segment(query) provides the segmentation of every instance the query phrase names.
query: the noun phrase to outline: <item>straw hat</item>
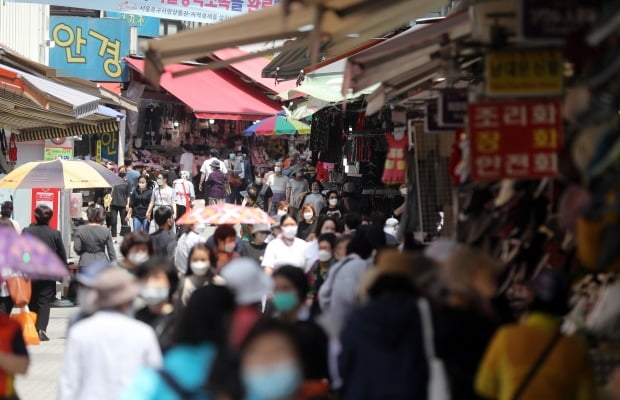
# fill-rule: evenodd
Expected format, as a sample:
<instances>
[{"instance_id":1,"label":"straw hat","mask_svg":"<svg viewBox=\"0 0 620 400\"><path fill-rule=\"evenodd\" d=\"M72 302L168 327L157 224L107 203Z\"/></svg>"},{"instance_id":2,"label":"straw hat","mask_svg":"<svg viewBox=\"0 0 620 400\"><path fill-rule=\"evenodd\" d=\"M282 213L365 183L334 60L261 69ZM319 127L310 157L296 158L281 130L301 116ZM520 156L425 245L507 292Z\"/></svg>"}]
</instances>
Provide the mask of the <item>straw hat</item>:
<instances>
[{"instance_id":1,"label":"straw hat","mask_svg":"<svg viewBox=\"0 0 620 400\"><path fill-rule=\"evenodd\" d=\"M220 169L220 162L218 160L214 160L210 163L210 167L213 168Z\"/></svg>"},{"instance_id":2,"label":"straw hat","mask_svg":"<svg viewBox=\"0 0 620 400\"><path fill-rule=\"evenodd\" d=\"M96 305L98 309L114 308L133 301L137 296L140 290L139 286L136 283L134 276L124 269L116 268L108 268L100 273L95 283L95 288L97 292L97 298Z\"/></svg>"}]
</instances>

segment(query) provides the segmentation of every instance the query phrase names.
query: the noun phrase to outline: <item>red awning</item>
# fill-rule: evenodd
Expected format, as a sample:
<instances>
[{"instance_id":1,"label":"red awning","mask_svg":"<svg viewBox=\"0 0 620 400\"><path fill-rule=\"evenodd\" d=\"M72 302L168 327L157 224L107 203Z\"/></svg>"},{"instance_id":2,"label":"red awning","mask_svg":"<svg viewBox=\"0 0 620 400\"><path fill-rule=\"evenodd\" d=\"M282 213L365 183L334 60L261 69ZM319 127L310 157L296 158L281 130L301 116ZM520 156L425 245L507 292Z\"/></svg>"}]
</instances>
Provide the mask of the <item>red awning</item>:
<instances>
[{"instance_id":1,"label":"red awning","mask_svg":"<svg viewBox=\"0 0 620 400\"><path fill-rule=\"evenodd\" d=\"M278 82L273 78L262 78L262 70L269 64L270 60L263 57L257 57L249 60L236 63L230 65L231 68L248 77L275 94L281 93L287 91L296 87L296 81L293 80ZM229 60L247 55L248 53L237 48L229 48L227 49L219 50L212 53L214 57L220 60Z\"/></svg>"},{"instance_id":2,"label":"red awning","mask_svg":"<svg viewBox=\"0 0 620 400\"><path fill-rule=\"evenodd\" d=\"M197 118L210 119L247 120L252 121L274 115L281 111L280 105L230 72L223 70L206 70L172 79L171 73L191 69L191 65L173 64L165 67L166 72L162 74L160 83L163 88L191 108ZM134 69L144 75L144 59L126 58L126 62Z\"/></svg>"}]
</instances>

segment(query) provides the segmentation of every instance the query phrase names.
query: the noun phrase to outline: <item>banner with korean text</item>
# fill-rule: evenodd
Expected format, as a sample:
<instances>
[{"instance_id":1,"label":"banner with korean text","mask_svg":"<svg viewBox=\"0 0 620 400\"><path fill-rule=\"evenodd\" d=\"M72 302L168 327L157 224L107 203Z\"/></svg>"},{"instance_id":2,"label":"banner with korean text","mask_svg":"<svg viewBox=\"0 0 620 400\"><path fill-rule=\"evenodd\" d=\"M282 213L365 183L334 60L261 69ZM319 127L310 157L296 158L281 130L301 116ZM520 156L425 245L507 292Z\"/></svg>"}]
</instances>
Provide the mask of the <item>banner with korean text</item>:
<instances>
[{"instance_id":1,"label":"banner with korean text","mask_svg":"<svg viewBox=\"0 0 620 400\"><path fill-rule=\"evenodd\" d=\"M77 77L89 80L103 82L120 82L129 80L126 64L121 60L129 54L130 40L130 27L125 21L118 19L101 19L77 17L55 16L50 18L50 36L55 43L54 47L50 49L50 66L57 69L59 76L70 77Z\"/></svg>"},{"instance_id":2,"label":"banner with korean text","mask_svg":"<svg viewBox=\"0 0 620 400\"><path fill-rule=\"evenodd\" d=\"M123 1L119 0L6 0L11 2L22 3L37 3L68 7L74 7L107 11L114 11L122 13L148 16L165 19L201 22L206 23L215 23L279 3L281 0L132 0Z\"/></svg>"},{"instance_id":3,"label":"banner with korean text","mask_svg":"<svg viewBox=\"0 0 620 400\"><path fill-rule=\"evenodd\" d=\"M561 106L558 100L540 100L521 100L502 102L492 102L470 103L468 107L468 124L471 149L471 178L476 181L508 179L532 179L555 176L558 172L558 152L562 143L562 125Z\"/></svg>"}]
</instances>

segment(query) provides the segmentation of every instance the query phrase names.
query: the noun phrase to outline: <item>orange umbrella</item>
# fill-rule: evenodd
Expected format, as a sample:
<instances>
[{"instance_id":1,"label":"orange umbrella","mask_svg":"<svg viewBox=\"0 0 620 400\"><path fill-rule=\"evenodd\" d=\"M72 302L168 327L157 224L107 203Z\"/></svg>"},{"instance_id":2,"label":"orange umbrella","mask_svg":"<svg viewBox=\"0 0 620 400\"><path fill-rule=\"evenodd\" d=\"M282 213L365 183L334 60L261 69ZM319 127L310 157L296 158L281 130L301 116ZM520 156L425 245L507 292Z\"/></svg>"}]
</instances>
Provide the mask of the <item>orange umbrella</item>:
<instances>
[{"instance_id":1,"label":"orange umbrella","mask_svg":"<svg viewBox=\"0 0 620 400\"><path fill-rule=\"evenodd\" d=\"M225 203L195 209L188 212L182 216L177 220L177 224L181 225L208 224L213 224L217 225L224 224L275 224L275 220L262 210L254 207L247 207Z\"/></svg>"}]
</instances>

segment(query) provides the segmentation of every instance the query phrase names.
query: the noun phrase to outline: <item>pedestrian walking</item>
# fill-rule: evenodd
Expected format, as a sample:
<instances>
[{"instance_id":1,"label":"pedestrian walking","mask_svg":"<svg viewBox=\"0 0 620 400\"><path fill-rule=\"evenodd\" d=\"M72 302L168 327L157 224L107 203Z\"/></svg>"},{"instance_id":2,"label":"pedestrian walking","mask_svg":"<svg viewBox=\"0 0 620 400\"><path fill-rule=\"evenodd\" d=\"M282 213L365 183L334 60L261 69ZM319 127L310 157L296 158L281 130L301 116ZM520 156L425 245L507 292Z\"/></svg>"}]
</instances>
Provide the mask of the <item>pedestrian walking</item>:
<instances>
[{"instance_id":1,"label":"pedestrian walking","mask_svg":"<svg viewBox=\"0 0 620 400\"><path fill-rule=\"evenodd\" d=\"M304 255L307 245L305 241L297 237L298 224L292 216L286 215L282 217L280 224L283 233L277 238L273 240L267 245L262 265L268 275L281 266L286 265L291 265L303 269L305 260Z\"/></svg>"},{"instance_id":2,"label":"pedestrian walking","mask_svg":"<svg viewBox=\"0 0 620 400\"><path fill-rule=\"evenodd\" d=\"M249 185L247 189L249 194L251 190L256 193L256 197L255 201L259 208L268 213L271 208L273 200L273 193L269 185L264 182L264 174L258 167L255 171L255 176L254 181Z\"/></svg>"},{"instance_id":3,"label":"pedestrian walking","mask_svg":"<svg viewBox=\"0 0 620 400\"><path fill-rule=\"evenodd\" d=\"M176 209L176 193L174 189L168 185L167 174L159 171L156 176L156 185L153 189L151 198L146 215L147 219L151 219L155 214L156 210L163 207L168 208L172 211L172 218L175 219L177 214ZM149 228L149 233L152 233L158 230L159 226L158 227L157 222L153 217L153 219Z\"/></svg>"},{"instance_id":4,"label":"pedestrian walking","mask_svg":"<svg viewBox=\"0 0 620 400\"><path fill-rule=\"evenodd\" d=\"M158 227L157 231L151 235L155 252L154 254L160 256L168 258L169 260L173 260L174 258L176 248L177 240L176 236L173 230L174 225L173 212L171 208L167 207L158 207L155 211L154 220Z\"/></svg>"},{"instance_id":5,"label":"pedestrian walking","mask_svg":"<svg viewBox=\"0 0 620 400\"><path fill-rule=\"evenodd\" d=\"M123 269L109 268L102 272L97 279L95 287L97 292L96 311L92 316L76 323L69 332L66 344L65 356L60 378L59 400L100 400L119 399L138 371L144 367L160 368L162 361L162 355L154 332L151 327L127 315L132 309L133 303L140 290L135 278Z\"/></svg>"},{"instance_id":6,"label":"pedestrian walking","mask_svg":"<svg viewBox=\"0 0 620 400\"><path fill-rule=\"evenodd\" d=\"M112 262L116 260L116 254L112 237L110 231L102 225L105 219L104 209L97 205L90 205L86 212L88 220L88 224L80 226L76 229L74 237L74 250L80 257L78 264L80 267L84 267L98 260L103 260L107 262Z\"/></svg>"},{"instance_id":7,"label":"pedestrian walking","mask_svg":"<svg viewBox=\"0 0 620 400\"><path fill-rule=\"evenodd\" d=\"M111 222L110 226L113 240L117 237L118 231L118 225L119 219L121 226L121 236L123 235L123 231L122 227L126 225L127 217L127 209L129 205L129 200L131 192L131 188L126 178L126 172L122 169L117 176L125 181L121 184L115 185L112 189L111 197L112 197L110 208L110 214Z\"/></svg>"},{"instance_id":8,"label":"pedestrian walking","mask_svg":"<svg viewBox=\"0 0 620 400\"><path fill-rule=\"evenodd\" d=\"M274 173L269 178L267 182L268 186L270 187L273 194L272 208L268 211L271 215L275 215L279 205L282 201L290 202L291 185L287 176L283 175L282 170L283 166L282 162L277 162L274 168Z\"/></svg>"},{"instance_id":9,"label":"pedestrian walking","mask_svg":"<svg viewBox=\"0 0 620 400\"><path fill-rule=\"evenodd\" d=\"M133 232L142 231L149 232L150 222L150 215L147 215L152 196L152 190L148 188L149 180L146 176L141 176L138 180L137 189L132 192L129 201L127 217L126 218L128 222L133 220Z\"/></svg>"},{"instance_id":10,"label":"pedestrian walking","mask_svg":"<svg viewBox=\"0 0 620 400\"><path fill-rule=\"evenodd\" d=\"M12 201L4 201L0 207L0 219L3 219L9 221L17 233L20 234L22 230L18 222L12 218L14 209Z\"/></svg>"},{"instance_id":11,"label":"pedestrian walking","mask_svg":"<svg viewBox=\"0 0 620 400\"><path fill-rule=\"evenodd\" d=\"M46 332L49 322L50 312L50 308L56 296L56 280L32 280L32 294L29 309L37 314L36 327L40 338L43 342L49 340ZM34 216L36 222L22 231L36 237L42 241L58 256L60 260L66 263L67 259L65 247L60 232L48 226L53 215L52 209L44 205L40 205L35 208ZM101 228L107 231L107 228Z\"/></svg>"},{"instance_id":12,"label":"pedestrian walking","mask_svg":"<svg viewBox=\"0 0 620 400\"><path fill-rule=\"evenodd\" d=\"M181 171L181 178L174 181L173 186L175 191L177 214L179 217L184 215L187 211L191 210L191 209L196 197L195 193L194 186L190 179L190 173L187 171Z\"/></svg>"},{"instance_id":13,"label":"pedestrian walking","mask_svg":"<svg viewBox=\"0 0 620 400\"><path fill-rule=\"evenodd\" d=\"M265 241L270 231L269 225L257 224L252 227L251 233L252 235L252 241L244 243L245 255L253 259L260 264L262 262L267 245Z\"/></svg>"},{"instance_id":14,"label":"pedestrian walking","mask_svg":"<svg viewBox=\"0 0 620 400\"><path fill-rule=\"evenodd\" d=\"M206 242L206 238L201 235L202 230L199 231L199 225L204 229L204 225L194 224L196 225L186 225L182 226L179 238L177 242L174 259L175 266L179 274L182 276L187 273L188 263L188 257L191 250L196 244Z\"/></svg>"},{"instance_id":15,"label":"pedestrian walking","mask_svg":"<svg viewBox=\"0 0 620 400\"><path fill-rule=\"evenodd\" d=\"M125 159L124 163L126 171L126 179L130 187L132 194L137 188L141 174L133 168L133 162L131 158Z\"/></svg>"},{"instance_id":16,"label":"pedestrian walking","mask_svg":"<svg viewBox=\"0 0 620 400\"><path fill-rule=\"evenodd\" d=\"M215 205L224 202L226 195L226 186L228 183L228 178L225 173L220 170L220 165L222 164L219 160L215 160L210 164L211 172L206 181L207 186L209 194L208 199L209 205Z\"/></svg>"},{"instance_id":17,"label":"pedestrian walking","mask_svg":"<svg viewBox=\"0 0 620 400\"><path fill-rule=\"evenodd\" d=\"M186 305L194 291L201 287L214 284L219 285L224 285L223 279L218 275L218 271L215 267L216 259L212 251L204 243L198 243L190 250L187 262L187 271L182 279L178 289L178 293L177 297L182 305Z\"/></svg>"},{"instance_id":18,"label":"pedestrian walking","mask_svg":"<svg viewBox=\"0 0 620 400\"><path fill-rule=\"evenodd\" d=\"M122 268L135 275L137 272L137 267L148 260L155 253L153 242L150 236L144 231L135 231L137 232L132 232L125 236L123 241L121 244L119 249L123 257L110 264L113 267Z\"/></svg>"}]
</instances>

